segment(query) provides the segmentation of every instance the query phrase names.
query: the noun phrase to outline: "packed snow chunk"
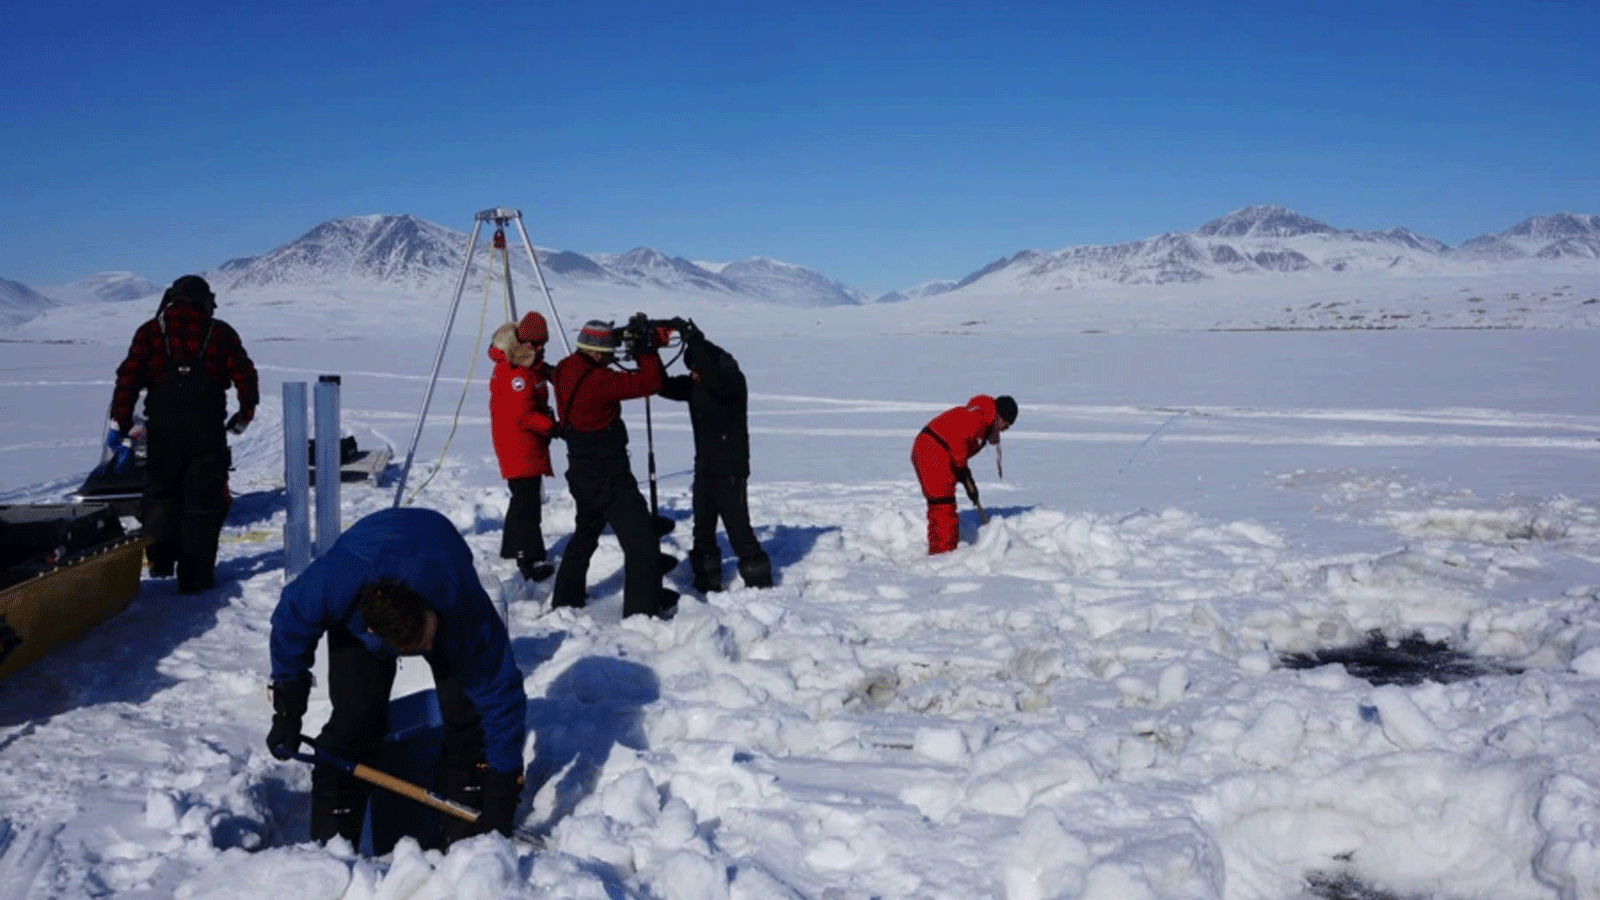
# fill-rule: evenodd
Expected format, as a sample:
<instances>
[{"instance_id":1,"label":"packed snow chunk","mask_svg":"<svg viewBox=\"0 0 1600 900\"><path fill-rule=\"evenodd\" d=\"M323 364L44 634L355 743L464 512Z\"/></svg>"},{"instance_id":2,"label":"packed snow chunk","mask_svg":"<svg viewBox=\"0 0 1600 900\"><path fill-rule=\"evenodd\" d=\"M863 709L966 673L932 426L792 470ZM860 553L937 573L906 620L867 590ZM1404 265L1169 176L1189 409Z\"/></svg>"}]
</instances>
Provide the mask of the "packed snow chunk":
<instances>
[{"instance_id":1,"label":"packed snow chunk","mask_svg":"<svg viewBox=\"0 0 1600 900\"><path fill-rule=\"evenodd\" d=\"M174 895L178 900L338 900L344 897L351 880L349 864L333 857L320 848L302 847L280 849L251 854L241 850L226 850L175 890Z\"/></svg>"},{"instance_id":2,"label":"packed snow chunk","mask_svg":"<svg viewBox=\"0 0 1600 900\"><path fill-rule=\"evenodd\" d=\"M1234 744L1234 752L1243 761L1263 767L1277 767L1289 765L1297 758L1305 736L1305 717L1299 709L1285 701L1275 700L1268 704L1254 723Z\"/></svg>"},{"instance_id":3,"label":"packed snow chunk","mask_svg":"<svg viewBox=\"0 0 1600 900\"><path fill-rule=\"evenodd\" d=\"M727 865L700 853L684 850L672 854L647 874L646 882L656 896L673 898L673 900L728 900L730 893Z\"/></svg>"},{"instance_id":4,"label":"packed snow chunk","mask_svg":"<svg viewBox=\"0 0 1600 900\"><path fill-rule=\"evenodd\" d=\"M181 806L178 798L168 791L152 789L147 793L144 819L147 826L156 830L173 831L177 829L181 813Z\"/></svg>"},{"instance_id":5,"label":"packed snow chunk","mask_svg":"<svg viewBox=\"0 0 1600 900\"><path fill-rule=\"evenodd\" d=\"M653 822L660 812L661 800L656 787L645 770L636 769L623 775L601 789L599 800L600 808L607 817L629 825L642 826Z\"/></svg>"},{"instance_id":6,"label":"packed snow chunk","mask_svg":"<svg viewBox=\"0 0 1600 900\"><path fill-rule=\"evenodd\" d=\"M1043 731L1029 730L1007 740L996 742L973 756L974 777L967 790L967 803L977 811L1000 815L1021 815L1033 804L1050 798L1083 791L1099 785L1100 781L1090 761L1079 753Z\"/></svg>"},{"instance_id":7,"label":"packed snow chunk","mask_svg":"<svg viewBox=\"0 0 1600 900\"><path fill-rule=\"evenodd\" d=\"M1006 856L1003 873L1006 900L1047 900L1051 898L1080 896L1083 890L1083 874L1092 859L1090 849L1084 841L1067 831L1054 811L1036 806L1024 817L1017 837Z\"/></svg>"},{"instance_id":8,"label":"packed snow chunk","mask_svg":"<svg viewBox=\"0 0 1600 900\"><path fill-rule=\"evenodd\" d=\"M429 893L453 900L498 900L502 898L532 895L521 882L516 846L496 833L475 837L452 845L449 852L439 864L428 887ZM395 898L408 895L396 892Z\"/></svg>"},{"instance_id":9,"label":"packed snow chunk","mask_svg":"<svg viewBox=\"0 0 1600 900\"><path fill-rule=\"evenodd\" d=\"M1442 746L1443 736L1424 711L1413 701L1406 690L1396 685L1386 685L1375 689L1370 696L1371 705L1377 710L1379 722L1386 737L1399 748L1405 750L1417 750Z\"/></svg>"},{"instance_id":10,"label":"packed snow chunk","mask_svg":"<svg viewBox=\"0 0 1600 900\"><path fill-rule=\"evenodd\" d=\"M920 727L916 732L913 744L914 751L923 756L940 762L955 763L965 758L969 751L964 734L961 729L954 727L928 727Z\"/></svg>"}]
</instances>

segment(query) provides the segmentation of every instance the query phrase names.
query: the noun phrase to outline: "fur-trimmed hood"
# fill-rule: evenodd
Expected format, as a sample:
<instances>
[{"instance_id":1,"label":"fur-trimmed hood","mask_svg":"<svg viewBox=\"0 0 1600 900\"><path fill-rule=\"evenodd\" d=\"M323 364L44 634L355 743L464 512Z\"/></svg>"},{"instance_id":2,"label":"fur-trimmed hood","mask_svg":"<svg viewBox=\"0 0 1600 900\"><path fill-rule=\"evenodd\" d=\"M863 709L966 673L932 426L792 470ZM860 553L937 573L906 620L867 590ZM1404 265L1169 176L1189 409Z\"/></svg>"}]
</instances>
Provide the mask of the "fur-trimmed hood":
<instances>
[{"instance_id":1,"label":"fur-trimmed hood","mask_svg":"<svg viewBox=\"0 0 1600 900\"><path fill-rule=\"evenodd\" d=\"M500 351L508 363L513 366L526 368L532 366L536 360L534 351L524 346L517 338L517 322L507 322L497 328L491 339L491 347Z\"/></svg>"}]
</instances>

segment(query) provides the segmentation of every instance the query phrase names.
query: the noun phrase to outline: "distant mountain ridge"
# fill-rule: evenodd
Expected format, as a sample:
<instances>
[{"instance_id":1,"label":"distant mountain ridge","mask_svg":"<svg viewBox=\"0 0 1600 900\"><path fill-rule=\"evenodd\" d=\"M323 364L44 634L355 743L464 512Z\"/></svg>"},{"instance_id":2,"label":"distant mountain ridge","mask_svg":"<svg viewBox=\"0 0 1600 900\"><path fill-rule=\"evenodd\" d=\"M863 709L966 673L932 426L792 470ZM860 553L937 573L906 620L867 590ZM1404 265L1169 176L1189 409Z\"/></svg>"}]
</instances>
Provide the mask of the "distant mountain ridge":
<instances>
[{"instance_id":1,"label":"distant mountain ridge","mask_svg":"<svg viewBox=\"0 0 1600 900\"><path fill-rule=\"evenodd\" d=\"M1280 206L1249 206L1206 223L1191 232L1171 232L1123 244L1074 246L1057 251L1025 250L984 267L957 282L950 290L977 290L987 293L1048 291L1103 284L1171 284L1267 274L1321 271L1462 274L1483 271L1485 266L1518 261L1600 261L1600 216L1564 213L1530 218L1499 234L1475 238L1455 248L1400 227L1379 231L1342 230Z\"/></svg>"},{"instance_id":2,"label":"distant mountain ridge","mask_svg":"<svg viewBox=\"0 0 1600 900\"><path fill-rule=\"evenodd\" d=\"M349 217L322 223L300 238L259 256L231 260L208 274L218 291L293 285L313 286L331 281L400 286L413 291L438 291L460 276L469 235L406 214ZM805 267L761 259L737 261L713 271L688 260L643 247L620 253L583 254L535 247L533 251L546 278L728 295L798 306L815 306L862 303L866 296ZM527 254L514 230L507 234L507 250L514 279L534 278ZM482 232L473 255L474 278L488 275L492 230Z\"/></svg>"},{"instance_id":3,"label":"distant mountain ridge","mask_svg":"<svg viewBox=\"0 0 1600 900\"><path fill-rule=\"evenodd\" d=\"M535 248L541 271L551 282L591 283L625 289L659 289L730 300L752 300L805 308L906 301L955 292L1031 294L1100 285L1163 285L1278 274L1315 273L1479 274L1513 265L1584 265L1600 261L1600 215L1559 213L1529 218L1500 233L1473 238L1454 248L1400 226L1379 232L1341 229L1278 205L1247 206L1186 232L1169 232L1133 242L1068 247L1057 251L1028 249L998 260L955 281L929 281L875 298L806 267L761 257L725 263L695 262L643 246L614 254ZM410 215L360 215L323 222L300 237L260 255L233 259L204 272L219 292L286 287L312 291L336 284L430 294L448 292L459 276L468 235ZM0 279L0 320L13 325L59 303L119 302L157 294L162 288L130 272L107 272L62 287L37 290ZM509 258L515 279L533 278L526 252L513 230ZM474 253L474 278L485 276L490 260L487 230Z\"/></svg>"}]
</instances>

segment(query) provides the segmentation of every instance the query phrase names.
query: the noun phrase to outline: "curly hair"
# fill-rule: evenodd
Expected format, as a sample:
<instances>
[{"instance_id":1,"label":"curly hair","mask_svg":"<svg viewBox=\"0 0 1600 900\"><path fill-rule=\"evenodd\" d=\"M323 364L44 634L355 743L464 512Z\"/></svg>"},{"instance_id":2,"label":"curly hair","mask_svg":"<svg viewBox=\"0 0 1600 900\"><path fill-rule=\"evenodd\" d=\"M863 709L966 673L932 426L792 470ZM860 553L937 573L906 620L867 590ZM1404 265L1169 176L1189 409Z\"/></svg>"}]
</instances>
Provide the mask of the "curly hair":
<instances>
[{"instance_id":1,"label":"curly hair","mask_svg":"<svg viewBox=\"0 0 1600 900\"><path fill-rule=\"evenodd\" d=\"M400 579L385 576L364 585L358 596L358 609L368 628L387 643L403 651L417 647L422 642L426 628L426 615L430 608L420 593Z\"/></svg>"}]
</instances>

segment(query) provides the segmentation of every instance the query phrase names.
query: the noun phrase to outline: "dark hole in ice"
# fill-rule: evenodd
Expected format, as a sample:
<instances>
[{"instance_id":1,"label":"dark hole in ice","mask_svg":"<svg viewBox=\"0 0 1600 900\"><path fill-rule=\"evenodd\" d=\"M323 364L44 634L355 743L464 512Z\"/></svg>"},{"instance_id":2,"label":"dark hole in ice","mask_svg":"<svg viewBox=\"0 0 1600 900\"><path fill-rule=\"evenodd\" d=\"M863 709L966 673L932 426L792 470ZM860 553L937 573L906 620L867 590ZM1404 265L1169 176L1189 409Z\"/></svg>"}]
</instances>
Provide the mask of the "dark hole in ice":
<instances>
[{"instance_id":1,"label":"dark hole in ice","mask_svg":"<svg viewBox=\"0 0 1600 900\"><path fill-rule=\"evenodd\" d=\"M1306 885L1310 896L1324 900L1429 900L1424 895L1412 894L1400 894L1380 889L1366 883L1349 871L1335 873L1323 872L1311 872L1306 877Z\"/></svg>"},{"instance_id":2,"label":"dark hole in ice","mask_svg":"<svg viewBox=\"0 0 1600 900\"><path fill-rule=\"evenodd\" d=\"M1429 641L1415 633L1399 639L1386 638L1381 632L1372 631L1364 643L1352 646L1281 655L1280 663L1290 669L1307 669L1340 663L1352 675L1375 685L1414 685L1426 681L1447 683L1485 676L1518 674L1520 669L1477 659L1442 642Z\"/></svg>"}]
</instances>

